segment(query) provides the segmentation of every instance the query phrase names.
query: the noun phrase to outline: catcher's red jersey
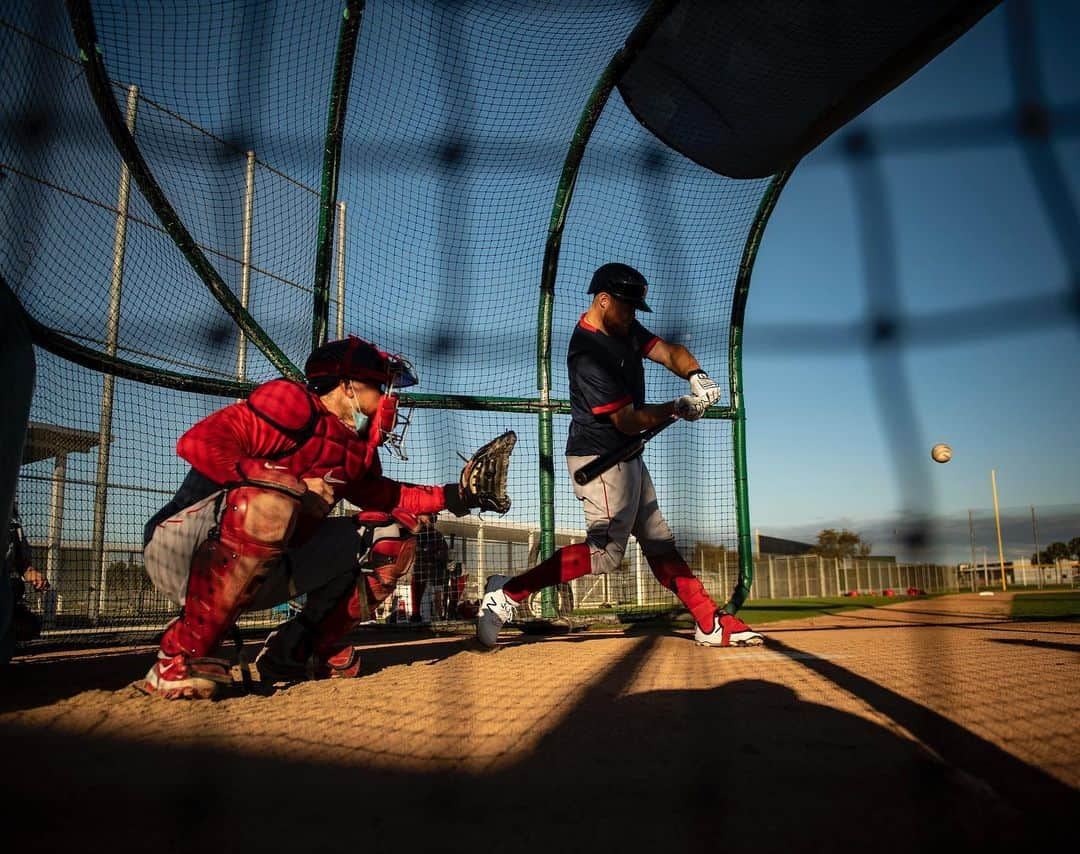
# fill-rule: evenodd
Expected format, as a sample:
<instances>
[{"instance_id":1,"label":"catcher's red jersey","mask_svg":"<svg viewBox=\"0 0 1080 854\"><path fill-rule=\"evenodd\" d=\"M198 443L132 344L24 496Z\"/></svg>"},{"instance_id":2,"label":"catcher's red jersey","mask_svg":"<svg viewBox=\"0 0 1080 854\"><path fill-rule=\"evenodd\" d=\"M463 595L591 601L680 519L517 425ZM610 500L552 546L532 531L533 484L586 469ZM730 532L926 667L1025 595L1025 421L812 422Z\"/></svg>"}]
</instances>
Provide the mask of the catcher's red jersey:
<instances>
[{"instance_id":1,"label":"catcher's red jersey","mask_svg":"<svg viewBox=\"0 0 1080 854\"><path fill-rule=\"evenodd\" d=\"M283 379L271 381L257 388L246 402L232 404L202 419L179 438L176 452L202 474L222 486L242 480L237 466L244 461L271 461L299 479L321 477L333 490L335 501L344 498L361 508L388 511L398 506L413 513L436 512L446 508L443 487L405 484L383 477L376 447L327 410L318 397L299 383Z\"/></svg>"}]
</instances>

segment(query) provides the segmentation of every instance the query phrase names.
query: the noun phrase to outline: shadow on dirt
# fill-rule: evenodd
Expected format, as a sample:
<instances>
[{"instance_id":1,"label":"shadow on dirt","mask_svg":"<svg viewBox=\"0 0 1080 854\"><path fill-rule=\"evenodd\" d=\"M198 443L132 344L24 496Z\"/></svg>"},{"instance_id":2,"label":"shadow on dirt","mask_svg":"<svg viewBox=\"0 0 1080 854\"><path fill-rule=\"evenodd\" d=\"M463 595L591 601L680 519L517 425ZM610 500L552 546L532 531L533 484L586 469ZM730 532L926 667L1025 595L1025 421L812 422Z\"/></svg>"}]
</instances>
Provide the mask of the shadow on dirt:
<instances>
[{"instance_id":1,"label":"shadow on dirt","mask_svg":"<svg viewBox=\"0 0 1080 854\"><path fill-rule=\"evenodd\" d=\"M1076 792L936 714L831 662L803 656L803 665L860 697L907 728L934 751L872 721L801 699L791 688L762 679L739 680L708 691L670 690L624 693L660 638L645 638L589 688L581 702L522 760L494 773L420 772L347 764L348 746L342 743L343 764L321 764L233 754L219 748L176 749L164 744L1 726L0 747L7 763L4 800L19 820L10 830L14 850L62 850L85 844L87 830L122 808L124 832L109 836L109 850L346 851L398 848L475 852L484 837L517 851L709 850L907 852L924 849L996 851L1034 843L1077 809ZM393 649L396 663L434 661L459 649L456 643L413 644ZM325 743L340 736L328 725Z\"/></svg>"},{"instance_id":2,"label":"shadow on dirt","mask_svg":"<svg viewBox=\"0 0 1080 854\"><path fill-rule=\"evenodd\" d=\"M0 695L0 713L17 711L50 704L93 690L115 691L142 680L154 660L157 647L148 645L132 649L113 651L98 651L62 656L41 656L16 660L5 670ZM395 643L388 643L385 636L372 637L361 635L353 637L361 653L363 675L371 675L388 667L421 663L434 664L472 648L476 641L470 638L436 638L418 632L412 635L402 634ZM224 697L234 697L247 692L267 697L289 686L263 686L256 679L247 690L238 679ZM265 633L245 643L245 655L249 663L255 660ZM236 649L228 642L219 655L236 664Z\"/></svg>"},{"instance_id":3,"label":"shadow on dirt","mask_svg":"<svg viewBox=\"0 0 1080 854\"><path fill-rule=\"evenodd\" d=\"M990 638L991 643L1031 647L1041 649L1051 649L1074 653L1080 653L1080 643L1070 643L1047 641L1036 638Z\"/></svg>"}]
</instances>

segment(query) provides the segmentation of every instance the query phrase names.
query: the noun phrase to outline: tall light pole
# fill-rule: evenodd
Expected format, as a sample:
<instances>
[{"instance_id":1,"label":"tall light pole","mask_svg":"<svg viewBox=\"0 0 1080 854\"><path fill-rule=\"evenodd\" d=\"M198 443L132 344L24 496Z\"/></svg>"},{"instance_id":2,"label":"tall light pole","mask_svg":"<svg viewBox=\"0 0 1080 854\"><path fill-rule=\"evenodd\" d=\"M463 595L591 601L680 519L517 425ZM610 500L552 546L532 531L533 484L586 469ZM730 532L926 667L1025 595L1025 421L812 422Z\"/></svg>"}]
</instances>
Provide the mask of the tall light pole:
<instances>
[{"instance_id":1,"label":"tall light pole","mask_svg":"<svg viewBox=\"0 0 1080 854\"><path fill-rule=\"evenodd\" d=\"M972 512L970 507L968 511L969 521L969 535L971 554L971 576L972 592L975 592L977 585L977 572L975 552L975 544L973 526Z\"/></svg>"},{"instance_id":2,"label":"tall light pole","mask_svg":"<svg viewBox=\"0 0 1080 854\"><path fill-rule=\"evenodd\" d=\"M1041 563L1042 557L1040 553L1036 515L1033 504L1031 508L1033 535L1035 547L1035 562L1039 588L1043 588L1043 575L1041 569Z\"/></svg>"},{"instance_id":3,"label":"tall light pole","mask_svg":"<svg viewBox=\"0 0 1080 854\"><path fill-rule=\"evenodd\" d=\"M994 510L999 556L999 561L1002 591L1007 590L1005 571L1005 565L1001 531L998 498L996 486L996 471L992 470L991 475Z\"/></svg>"}]
</instances>

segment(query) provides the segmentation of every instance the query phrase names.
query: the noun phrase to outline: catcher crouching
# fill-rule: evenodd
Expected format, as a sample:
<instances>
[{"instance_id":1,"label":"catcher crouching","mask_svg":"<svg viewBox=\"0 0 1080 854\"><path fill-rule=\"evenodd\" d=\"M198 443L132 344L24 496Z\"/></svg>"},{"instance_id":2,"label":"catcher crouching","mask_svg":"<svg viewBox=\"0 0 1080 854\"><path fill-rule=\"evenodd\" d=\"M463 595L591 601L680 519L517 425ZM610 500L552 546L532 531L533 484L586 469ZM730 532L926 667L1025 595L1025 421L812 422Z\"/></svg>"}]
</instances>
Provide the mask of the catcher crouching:
<instances>
[{"instance_id":1,"label":"catcher crouching","mask_svg":"<svg viewBox=\"0 0 1080 854\"><path fill-rule=\"evenodd\" d=\"M343 638L387 597L414 562L416 514L447 510L461 517L474 508L505 513L511 504L506 493L506 472L516 437L511 431L486 444L466 463L457 482L444 485L413 485L384 477L377 449L383 445L399 453L409 420L398 413L399 390L418 382L410 363L353 336L316 348L305 364L306 384L279 378L257 387L246 401L230 405L197 422L179 440L176 452L192 466L173 499L145 525L145 567L156 588L183 610L164 631L157 660L146 676L143 691L168 699L207 699L231 680L228 661L213 656L242 612L272 607L307 593L304 609L270 634L255 661L261 679L271 682L358 676L360 656ZM332 507L343 498L363 509L354 516L329 517Z\"/></svg>"}]
</instances>

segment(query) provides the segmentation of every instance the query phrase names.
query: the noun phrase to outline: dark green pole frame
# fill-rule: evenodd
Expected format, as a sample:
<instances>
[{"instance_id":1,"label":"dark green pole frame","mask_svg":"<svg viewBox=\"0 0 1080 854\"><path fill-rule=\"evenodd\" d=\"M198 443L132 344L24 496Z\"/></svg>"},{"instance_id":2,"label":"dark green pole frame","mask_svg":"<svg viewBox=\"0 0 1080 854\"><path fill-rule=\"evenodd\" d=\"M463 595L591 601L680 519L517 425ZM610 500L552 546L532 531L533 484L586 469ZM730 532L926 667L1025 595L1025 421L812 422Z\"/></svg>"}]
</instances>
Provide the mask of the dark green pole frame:
<instances>
[{"instance_id":1,"label":"dark green pole frame","mask_svg":"<svg viewBox=\"0 0 1080 854\"><path fill-rule=\"evenodd\" d=\"M753 267L765 228L782 190L794 168L794 165L774 176L759 205L745 245L739 269L732 309L728 359L733 429L733 450L735 477L739 562L739 578L723 610L735 614L749 596L754 574L752 541L750 524L746 451L746 424L745 399L742 390L742 336L745 311Z\"/></svg>"},{"instance_id":2,"label":"dark green pole frame","mask_svg":"<svg viewBox=\"0 0 1080 854\"><path fill-rule=\"evenodd\" d=\"M541 277L537 332L537 383L540 405L539 420L540 528L540 558L550 557L555 551L554 472L552 408L550 399L551 379L551 336L555 286L562 235L584 151L593 130L613 89L627 68L674 5L674 0L655 0L626 40L622 49L613 57L597 82L582 111L567 154L555 196L546 245ZM556 593L552 588L543 593L543 609L546 617L554 610Z\"/></svg>"},{"instance_id":3,"label":"dark green pole frame","mask_svg":"<svg viewBox=\"0 0 1080 854\"><path fill-rule=\"evenodd\" d=\"M303 374L273 342L237 299L189 233L150 170L126 125L114 98L98 44L95 26L88 0L66 0L68 14L90 91L105 127L144 197L167 232L194 270L217 300L245 334L284 376L299 379Z\"/></svg>"},{"instance_id":4,"label":"dark green pole frame","mask_svg":"<svg viewBox=\"0 0 1080 854\"><path fill-rule=\"evenodd\" d=\"M323 158L313 289L313 311L311 345L312 351L326 342L329 325L329 279L344 127L357 40L365 4L363 0L348 0L342 14L329 107Z\"/></svg>"},{"instance_id":5,"label":"dark green pole frame","mask_svg":"<svg viewBox=\"0 0 1080 854\"><path fill-rule=\"evenodd\" d=\"M23 314L34 344L60 357L93 370L144 383L191 392L232 397L245 397L255 388L255 384L193 376L158 369L153 369L121 359L106 356L97 351L80 344L35 320L20 303L4 279L0 276L0 289L8 292Z\"/></svg>"}]
</instances>

